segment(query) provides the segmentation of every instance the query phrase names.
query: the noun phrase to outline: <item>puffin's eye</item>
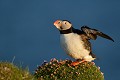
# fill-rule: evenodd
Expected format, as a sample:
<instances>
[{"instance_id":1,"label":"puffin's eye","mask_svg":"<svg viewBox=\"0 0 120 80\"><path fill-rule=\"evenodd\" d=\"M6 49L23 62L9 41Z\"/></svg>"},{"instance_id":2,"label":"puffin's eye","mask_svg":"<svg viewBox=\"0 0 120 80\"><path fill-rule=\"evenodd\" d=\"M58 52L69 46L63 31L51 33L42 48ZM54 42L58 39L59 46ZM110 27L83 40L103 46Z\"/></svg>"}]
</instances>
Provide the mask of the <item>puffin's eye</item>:
<instances>
[{"instance_id":1,"label":"puffin's eye","mask_svg":"<svg viewBox=\"0 0 120 80\"><path fill-rule=\"evenodd\" d=\"M65 23L66 25L66 22Z\"/></svg>"},{"instance_id":2,"label":"puffin's eye","mask_svg":"<svg viewBox=\"0 0 120 80\"><path fill-rule=\"evenodd\" d=\"M60 24L60 22L57 23Z\"/></svg>"}]
</instances>

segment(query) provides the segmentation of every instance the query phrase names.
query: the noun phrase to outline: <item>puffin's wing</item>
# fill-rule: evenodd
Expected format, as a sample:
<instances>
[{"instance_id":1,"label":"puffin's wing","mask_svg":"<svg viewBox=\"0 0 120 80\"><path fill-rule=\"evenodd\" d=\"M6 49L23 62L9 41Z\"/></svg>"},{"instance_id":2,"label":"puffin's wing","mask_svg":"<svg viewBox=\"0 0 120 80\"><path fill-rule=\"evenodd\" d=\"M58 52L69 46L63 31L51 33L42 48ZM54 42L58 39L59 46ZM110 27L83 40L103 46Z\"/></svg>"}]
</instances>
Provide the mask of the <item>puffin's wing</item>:
<instances>
[{"instance_id":1,"label":"puffin's wing","mask_svg":"<svg viewBox=\"0 0 120 80\"><path fill-rule=\"evenodd\" d=\"M81 29L84 33L86 33L87 36L91 39L95 40L97 37L97 35L102 37L113 41L114 43L114 40L109 36L95 29L92 29L86 26L82 26Z\"/></svg>"}]
</instances>

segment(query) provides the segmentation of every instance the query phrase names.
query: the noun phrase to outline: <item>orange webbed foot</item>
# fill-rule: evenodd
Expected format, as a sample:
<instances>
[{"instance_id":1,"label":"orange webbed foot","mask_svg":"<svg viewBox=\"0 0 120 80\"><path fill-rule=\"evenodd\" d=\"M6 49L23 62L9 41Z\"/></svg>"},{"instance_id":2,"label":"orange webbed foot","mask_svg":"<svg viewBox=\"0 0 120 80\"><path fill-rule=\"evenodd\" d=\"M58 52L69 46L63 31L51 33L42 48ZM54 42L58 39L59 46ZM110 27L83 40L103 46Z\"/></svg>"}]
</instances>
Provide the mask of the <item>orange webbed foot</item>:
<instances>
[{"instance_id":1,"label":"orange webbed foot","mask_svg":"<svg viewBox=\"0 0 120 80\"><path fill-rule=\"evenodd\" d=\"M80 64L81 63L85 62L85 60L83 60L81 61L77 60L73 62L72 61L71 66L76 66Z\"/></svg>"}]
</instances>

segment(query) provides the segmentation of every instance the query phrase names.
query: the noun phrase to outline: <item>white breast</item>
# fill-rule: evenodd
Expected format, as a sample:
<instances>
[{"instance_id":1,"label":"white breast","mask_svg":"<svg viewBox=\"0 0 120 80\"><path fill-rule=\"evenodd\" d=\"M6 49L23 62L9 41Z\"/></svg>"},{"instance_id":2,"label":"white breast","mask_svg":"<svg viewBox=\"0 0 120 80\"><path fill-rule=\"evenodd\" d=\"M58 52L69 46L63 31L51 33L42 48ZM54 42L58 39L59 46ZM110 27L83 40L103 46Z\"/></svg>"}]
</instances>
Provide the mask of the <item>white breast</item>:
<instances>
[{"instance_id":1,"label":"white breast","mask_svg":"<svg viewBox=\"0 0 120 80\"><path fill-rule=\"evenodd\" d=\"M60 39L61 44L66 53L72 57L72 58L79 59L84 59L86 57L91 57L91 58L93 57L89 56L90 51L86 50L84 47L83 43L84 43L79 35L72 33L68 33L70 34L61 34Z\"/></svg>"}]
</instances>

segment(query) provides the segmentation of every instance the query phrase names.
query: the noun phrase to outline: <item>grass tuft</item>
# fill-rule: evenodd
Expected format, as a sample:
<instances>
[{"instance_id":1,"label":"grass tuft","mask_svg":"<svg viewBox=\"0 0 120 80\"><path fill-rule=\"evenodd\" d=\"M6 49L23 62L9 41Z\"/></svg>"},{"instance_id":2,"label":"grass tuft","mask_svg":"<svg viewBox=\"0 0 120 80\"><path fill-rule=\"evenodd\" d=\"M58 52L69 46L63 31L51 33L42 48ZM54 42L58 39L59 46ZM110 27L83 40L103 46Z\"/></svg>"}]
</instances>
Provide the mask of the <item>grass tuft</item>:
<instances>
[{"instance_id":1,"label":"grass tuft","mask_svg":"<svg viewBox=\"0 0 120 80\"><path fill-rule=\"evenodd\" d=\"M35 80L33 76L32 76L28 70L29 69L24 69L24 70L21 68L19 68L12 63L6 62L0 62L0 80Z\"/></svg>"}]
</instances>

